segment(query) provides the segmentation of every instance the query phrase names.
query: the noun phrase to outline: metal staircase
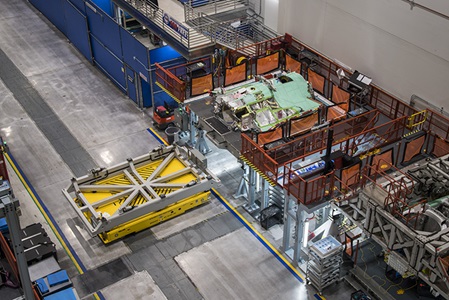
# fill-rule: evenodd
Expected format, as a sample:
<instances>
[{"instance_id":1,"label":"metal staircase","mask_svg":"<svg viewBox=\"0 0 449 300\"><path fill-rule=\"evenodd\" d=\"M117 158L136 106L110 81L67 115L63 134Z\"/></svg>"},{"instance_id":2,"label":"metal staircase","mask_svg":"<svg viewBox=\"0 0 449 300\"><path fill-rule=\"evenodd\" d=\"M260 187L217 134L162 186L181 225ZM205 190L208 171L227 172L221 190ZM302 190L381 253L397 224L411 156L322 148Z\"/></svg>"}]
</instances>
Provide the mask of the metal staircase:
<instances>
[{"instance_id":1,"label":"metal staircase","mask_svg":"<svg viewBox=\"0 0 449 300\"><path fill-rule=\"evenodd\" d=\"M276 205L277 206L283 211L284 207L285 199L283 188L278 185L272 186L270 185L268 188L268 206L272 205Z\"/></svg>"}]
</instances>

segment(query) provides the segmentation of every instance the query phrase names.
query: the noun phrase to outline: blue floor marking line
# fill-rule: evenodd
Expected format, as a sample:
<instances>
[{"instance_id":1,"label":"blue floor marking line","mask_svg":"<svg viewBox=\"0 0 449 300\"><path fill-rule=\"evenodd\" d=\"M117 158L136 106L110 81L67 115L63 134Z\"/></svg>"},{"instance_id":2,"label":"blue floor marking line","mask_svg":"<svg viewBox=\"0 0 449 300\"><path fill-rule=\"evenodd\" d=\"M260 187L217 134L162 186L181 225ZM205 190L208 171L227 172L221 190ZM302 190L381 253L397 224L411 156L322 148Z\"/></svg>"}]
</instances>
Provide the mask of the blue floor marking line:
<instances>
[{"instance_id":1,"label":"blue floor marking line","mask_svg":"<svg viewBox=\"0 0 449 300\"><path fill-rule=\"evenodd\" d=\"M34 195L53 224L53 225L58 232L61 237L64 241L71 253L83 272L86 272L86 268L77 254L58 225L48 209L30 182L17 162L11 152L8 151L8 154L11 159L11 160L31 190Z\"/></svg>"},{"instance_id":2,"label":"blue floor marking line","mask_svg":"<svg viewBox=\"0 0 449 300\"><path fill-rule=\"evenodd\" d=\"M161 144L167 145L167 142L160 137L160 135L155 132L154 129L151 128L147 128L147 131Z\"/></svg>"},{"instance_id":3,"label":"blue floor marking line","mask_svg":"<svg viewBox=\"0 0 449 300\"><path fill-rule=\"evenodd\" d=\"M248 226L246 222L229 207L227 203L221 199L221 196L216 193L213 189L211 189L211 193L228 209L228 211L232 213L247 229L249 231L271 252L284 266L292 275L302 283L304 283L304 280L293 270L286 264L278 254L274 252L268 244L262 239L259 236L252 228Z\"/></svg>"},{"instance_id":4,"label":"blue floor marking line","mask_svg":"<svg viewBox=\"0 0 449 300\"><path fill-rule=\"evenodd\" d=\"M99 291L97 292L96 293L100 300L106 300L102 293Z\"/></svg>"}]
</instances>

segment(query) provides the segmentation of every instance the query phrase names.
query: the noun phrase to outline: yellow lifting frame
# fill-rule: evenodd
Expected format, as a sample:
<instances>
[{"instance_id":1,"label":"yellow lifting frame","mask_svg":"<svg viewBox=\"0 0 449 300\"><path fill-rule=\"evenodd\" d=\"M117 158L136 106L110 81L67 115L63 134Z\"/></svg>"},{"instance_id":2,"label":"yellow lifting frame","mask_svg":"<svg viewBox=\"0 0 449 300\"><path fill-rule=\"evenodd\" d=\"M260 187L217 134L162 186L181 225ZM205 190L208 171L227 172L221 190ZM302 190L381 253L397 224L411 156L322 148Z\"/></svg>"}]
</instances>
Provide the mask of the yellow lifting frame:
<instances>
[{"instance_id":1,"label":"yellow lifting frame","mask_svg":"<svg viewBox=\"0 0 449 300\"><path fill-rule=\"evenodd\" d=\"M146 154L134 159L128 159L127 161L107 169L101 168L85 176L72 179L72 183L67 189L63 189L63 193L70 202L83 222L91 236L98 235L105 244L110 243L127 235L138 232L168 220L208 201L212 184L219 181L207 168L204 156L197 151L176 146L162 146Z\"/></svg>"}]
</instances>

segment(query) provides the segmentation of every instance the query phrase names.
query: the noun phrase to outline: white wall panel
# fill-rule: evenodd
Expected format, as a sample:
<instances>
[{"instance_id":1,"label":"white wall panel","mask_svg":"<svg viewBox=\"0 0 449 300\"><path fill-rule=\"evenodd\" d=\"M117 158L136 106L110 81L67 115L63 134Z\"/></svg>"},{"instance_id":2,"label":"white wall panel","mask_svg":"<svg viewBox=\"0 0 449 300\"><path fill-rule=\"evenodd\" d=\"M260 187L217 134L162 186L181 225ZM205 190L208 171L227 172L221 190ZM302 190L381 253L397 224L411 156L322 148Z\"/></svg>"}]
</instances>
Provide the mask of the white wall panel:
<instances>
[{"instance_id":1,"label":"white wall panel","mask_svg":"<svg viewBox=\"0 0 449 300\"><path fill-rule=\"evenodd\" d=\"M264 14L263 16L265 25L276 31L277 31L278 27L278 14L279 0L264 0Z\"/></svg>"},{"instance_id":2,"label":"white wall panel","mask_svg":"<svg viewBox=\"0 0 449 300\"><path fill-rule=\"evenodd\" d=\"M375 83L406 101L410 99L411 94L416 94L432 103L449 111L449 21L417 8L411 10L409 5L399 0L285 0L280 2L280 14L286 18L279 18L279 32L288 32L321 52L373 77ZM432 9L449 7L448 1L434 0Z\"/></svg>"}]
</instances>

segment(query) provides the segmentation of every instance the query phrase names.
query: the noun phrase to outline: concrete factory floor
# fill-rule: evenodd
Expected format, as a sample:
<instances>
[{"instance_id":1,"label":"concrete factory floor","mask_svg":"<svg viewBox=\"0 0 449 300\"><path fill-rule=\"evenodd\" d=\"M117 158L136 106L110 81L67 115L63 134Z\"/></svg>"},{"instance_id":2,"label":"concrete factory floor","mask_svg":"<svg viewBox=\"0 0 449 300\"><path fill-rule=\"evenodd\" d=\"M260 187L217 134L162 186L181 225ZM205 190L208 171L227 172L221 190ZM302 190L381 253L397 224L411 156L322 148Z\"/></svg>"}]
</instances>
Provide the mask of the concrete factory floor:
<instances>
[{"instance_id":1,"label":"concrete factory floor","mask_svg":"<svg viewBox=\"0 0 449 300\"><path fill-rule=\"evenodd\" d=\"M92 168L113 165L132 157L140 156L160 144L147 130L152 124L151 119L123 94L98 70L82 57L66 38L25 0L0 1L0 133L9 146L13 161L9 168L13 188L24 212L21 218L22 226L40 221L57 246L59 263L69 274L80 298L92 299L94 292L107 299L286 299L320 299L313 288L304 285L269 248L265 245L239 219L241 215L278 249L277 238L272 232L262 230L257 224L241 207L242 201L231 197L239 184L241 169L235 158L223 150L215 148L208 156L210 169L218 175L222 182L216 189L236 208L236 213L213 196L208 204L155 227L106 246L97 237L91 238L84 229L81 222L60 190L68 186L72 177L84 175ZM343 282L323 292L328 299L348 299L354 290ZM42 214L36 203L49 211ZM4 299L4 289L0 289L0 299ZM21 170L12 169L12 165L20 166ZM43 216L51 216L48 224Z\"/></svg>"}]
</instances>

